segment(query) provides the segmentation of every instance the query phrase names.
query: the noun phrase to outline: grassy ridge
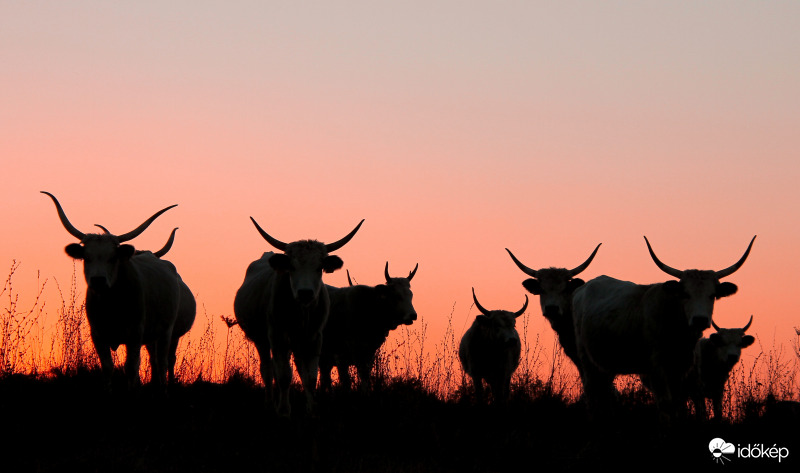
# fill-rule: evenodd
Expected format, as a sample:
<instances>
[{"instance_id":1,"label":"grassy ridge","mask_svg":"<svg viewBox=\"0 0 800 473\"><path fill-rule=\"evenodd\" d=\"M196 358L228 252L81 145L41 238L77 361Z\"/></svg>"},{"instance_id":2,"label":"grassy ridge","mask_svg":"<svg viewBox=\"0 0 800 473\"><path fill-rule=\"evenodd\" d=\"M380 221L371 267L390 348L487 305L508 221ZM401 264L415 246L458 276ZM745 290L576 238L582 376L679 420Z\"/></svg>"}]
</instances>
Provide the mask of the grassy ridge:
<instances>
[{"instance_id":1,"label":"grassy ridge","mask_svg":"<svg viewBox=\"0 0 800 473\"><path fill-rule=\"evenodd\" d=\"M0 448L5 471L68 471L228 472L251 471L412 472L515 471L547 471L581 471L598 468L640 465L644 468L714 467L708 448L709 440L719 437L735 443L755 442L785 447L800 453L797 431L798 413L788 416L779 403L765 405L764 414L731 424L702 424L686 419L665 432L658 428L656 411L644 397L627 396L611 424L595 425L588 421L580 404L568 403L557 396L529 398L518 392L506 406L474 406L468 399L443 401L414 382L392 378L369 394L338 391L322 397L318 417L304 416L302 392L294 388L291 393L295 412L290 420L277 419L263 404L263 388L247 379L234 376L224 384L201 381L175 386L167 399L154 396L146 387L132 394L124 391L125 381L120 375L111 394L103 392L100 372L92 370L40 379L26 375L11 375L0 381L0 398L4 404L3 424L8 435ZM793 457L780 462L739 461L726 465L723 471L735 471L739 468L797 468Z\"/></svg>"}]
</instances>

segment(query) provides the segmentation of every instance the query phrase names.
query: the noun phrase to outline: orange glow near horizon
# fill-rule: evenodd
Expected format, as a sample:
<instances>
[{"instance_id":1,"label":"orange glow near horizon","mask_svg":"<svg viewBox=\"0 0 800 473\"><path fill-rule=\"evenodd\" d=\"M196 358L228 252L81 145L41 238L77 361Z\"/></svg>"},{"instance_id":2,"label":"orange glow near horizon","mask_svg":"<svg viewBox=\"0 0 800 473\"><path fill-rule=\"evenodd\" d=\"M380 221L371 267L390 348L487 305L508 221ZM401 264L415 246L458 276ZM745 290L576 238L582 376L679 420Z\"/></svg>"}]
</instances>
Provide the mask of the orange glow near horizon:
<instances>
[{"instance_id":1,"label":"orange glow near horizon","mask_svg":"<svg viewBox=\"0 0 800 473\"><path fill-rule=\"evenodd\" d=\"M160 249L173 227L180 227L169 257L198 298L199 317L191 336L201 336L204 311L211 318L232 314L233 298L248 264L270 248L251 225L250 215L273 236L285 241L310 238L333 242L365 219L360 232L339 252L345 268L324 278L329 285L346 285L346 268L361 284L379 284L387 260L392 274L403 275L420 263L412 286L416 310L424 317L431 348L442 339L450 316L458 338L475 317L470 290L474 286L483 306L516 310L524 300L523 275L504 251L507 247L529 267L575 267L602 243L583 280L604 274L644 284L668 279L651 261L642 237L646 234L662 261L677 268L722 269L739 259L753 235L758 235L748 261L730 279L740 292L716 303L715 320L720 326L742 326L753 313L757 346L744 352L744 359L794 342L799 310L793 282L800 255L799 135L800 33L793 23L800 7L790 4L733 11L693 5L625 5L626 16L607 5L535 5L525 2L494 12L454 3L442 8L418 2L392 7L245 7L241 10L180 2L166 6L98 5L74 1L41 11L28 4L0 6L0 56L4 58L0 146L4 174L0 265L22 262L14 280L23 304L35 294L36 273L67 288L74 268L63 247L74 240L63 229L43 189L57 196L74 225L88 233L97 222L118 233L130 230L158 209L177 203L133 243L139 249ZM531 295L529 337L552 343L552 331L541 315L537 297ZM60 302L56 285L48 283L43 296L51 308Z\"/></svg>"}]
</instances>

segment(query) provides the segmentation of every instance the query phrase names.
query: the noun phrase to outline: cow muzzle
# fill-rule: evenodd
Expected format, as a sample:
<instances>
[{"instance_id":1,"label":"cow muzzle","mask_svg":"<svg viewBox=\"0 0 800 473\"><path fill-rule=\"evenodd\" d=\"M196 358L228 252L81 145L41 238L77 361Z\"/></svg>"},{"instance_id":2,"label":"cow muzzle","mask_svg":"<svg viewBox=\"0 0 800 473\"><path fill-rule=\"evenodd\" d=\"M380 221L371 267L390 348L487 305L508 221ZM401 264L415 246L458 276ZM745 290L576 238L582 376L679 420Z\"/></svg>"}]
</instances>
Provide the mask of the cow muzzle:
<instances>
[{"instance_id":1,"label":"cow muzzle","mask_svg":"<svg viewBox=\"0 0 800 473\"><path fill-rule=\"evenodd\" d=\"M707 316L701 315L696 315L691 317L690 321L690 325L693 329L704 330L711 326L711 318Z\"/></svg>"},{"instance_id":2,"label":"cow muzzle","mask_svg":"<svg viewBox=\"0 0 800 473\"><path fill-rule=\"evenodd\" d=\"M88 282L89 287L94 291L99 292L103 292L108 290L109 286L108 279L105 277L99 276L95 276L90 278Z\"/></svg>"},{"instance_id":3,"label":"cow muzzle","mask_svg":"<svg viewBox=\"0 0 800 473\"><path fill-rule=\"evenodd\" d=\"M314 299L314 291L310 289L299 289L296 294L296 299L300 304L304 305L308 305L312 303Z\"/></svg>"},{"instance_id":4,"label":"cow muzzle","mask_svg":"<svg viewBox=\"0 0 800 473\"><path fill-rule=\"evenodd\" d=\"M561 311L559 307L555 305L546 305L543 310L543 314L547 319L551 320L559 318L561 314Z\"/></svg>"}]
</instances>

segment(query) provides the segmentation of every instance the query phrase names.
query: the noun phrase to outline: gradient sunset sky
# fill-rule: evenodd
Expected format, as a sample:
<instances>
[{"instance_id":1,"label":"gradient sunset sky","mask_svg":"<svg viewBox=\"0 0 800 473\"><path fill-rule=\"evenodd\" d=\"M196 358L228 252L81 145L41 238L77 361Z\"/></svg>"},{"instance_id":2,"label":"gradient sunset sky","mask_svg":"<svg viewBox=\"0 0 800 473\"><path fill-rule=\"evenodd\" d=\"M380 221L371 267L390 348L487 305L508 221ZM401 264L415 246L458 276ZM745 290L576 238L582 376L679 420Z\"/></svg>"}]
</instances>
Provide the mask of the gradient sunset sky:
<instances>
[{"instance_id":1,"label":"gradient sunset sky","mask_svg":"<svg viewBox=\"0 0 800 473\"><path fill-rule=\"evenodd\" d=\"M392 275L405 275L419 262L412 289L433 343L439 340L450 312L458 338L474 317L470 288L474 287L483 306L519 310L524 299L523 279L504 247L532 267L575 267L603 243L584 280L603 274L644 284L668 280L647 255L645 234L664 263L683 269L723 269L739 259L753 235L758 235L747 263L727 280L739 285L739 293L716 303L715 320L720 326L742 326L753 313L753 331L765 349L792 343L800 318L796 284L800 261L800 3L787 1L633 2L465 2L459 1L351 2L163 2L37 1L0 4L0 143L3 183L0 187L0 269L21 261L15 280L24 304L32 295L37 272L67 288L73 267L63 248L74 240L62 227L45 189L58 197L75 226L89 233L98 222L117 234L128 231L159 209L177 203L132 244L143 249L161 248L173 227L180 227L170 258L209 315L232 315L233 298L248 264L270 248L248 220L252 215L266 231L284 242L313 237L326 243L343 237L363 218L362 230L338 254L359 283L380 284L387 259ZM531 334L553 339L533 295ZM346 285L345 270L323 277L331 285ZM50 281L44 295L54 309L60 299Z\"/></svg>"}]
</instances>

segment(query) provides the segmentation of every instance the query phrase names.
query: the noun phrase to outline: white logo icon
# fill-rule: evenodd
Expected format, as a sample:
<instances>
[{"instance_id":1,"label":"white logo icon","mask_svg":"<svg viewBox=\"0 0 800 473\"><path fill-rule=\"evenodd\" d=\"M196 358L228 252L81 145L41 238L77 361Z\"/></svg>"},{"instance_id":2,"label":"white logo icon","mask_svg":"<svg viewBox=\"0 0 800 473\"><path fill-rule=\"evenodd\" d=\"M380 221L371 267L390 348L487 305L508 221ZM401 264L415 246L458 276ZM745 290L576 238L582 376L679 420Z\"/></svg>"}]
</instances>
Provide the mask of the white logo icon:
<instances>
[{"instance_id":1,"label":"white logo icon","mask_svg":"<svg viewBox=\"0 0 800 473\"><path fill-rule=\"evenodd\" d=\"M731 460L723 454L733 454L736 450L734 445L730 443L726 443L722 438L715 438L710 441L709 445L709 449L712 454L714 461L723 464L726 460L729 461Z\"/></svg>"}]
</instances>

